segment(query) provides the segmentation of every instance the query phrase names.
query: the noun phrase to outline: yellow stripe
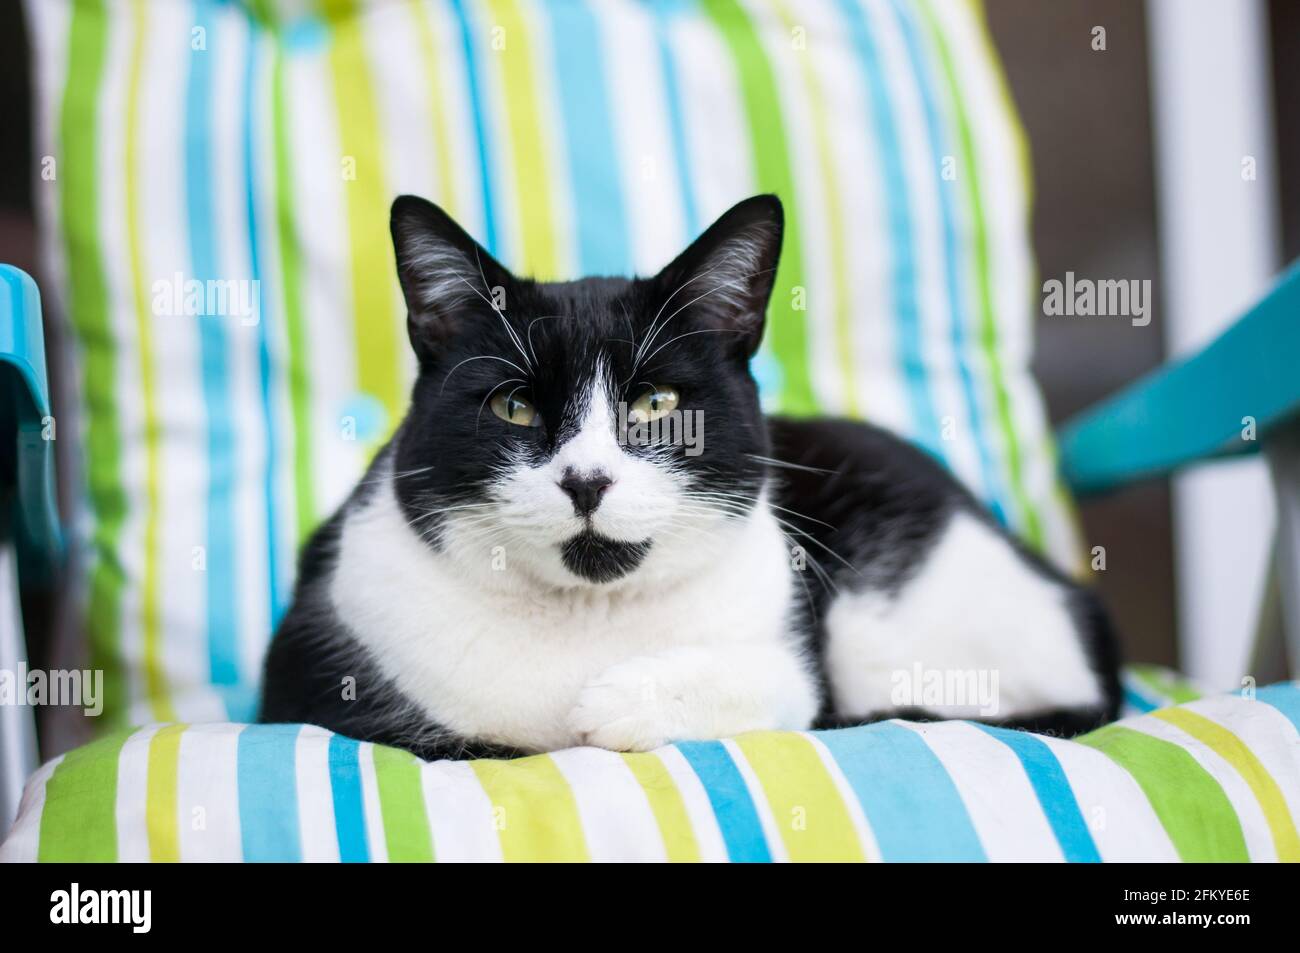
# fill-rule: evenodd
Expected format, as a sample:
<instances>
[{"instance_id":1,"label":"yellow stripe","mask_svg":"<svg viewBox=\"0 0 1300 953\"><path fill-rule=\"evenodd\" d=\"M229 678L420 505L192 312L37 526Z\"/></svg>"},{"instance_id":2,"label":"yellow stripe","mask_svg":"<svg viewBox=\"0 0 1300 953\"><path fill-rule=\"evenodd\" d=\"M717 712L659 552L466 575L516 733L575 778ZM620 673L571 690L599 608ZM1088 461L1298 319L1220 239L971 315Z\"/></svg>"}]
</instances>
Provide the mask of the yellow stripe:
<instances>
[{"instance_id":1,"label":"yellow stripe","mask_svg":"<svg viewBox=\"0 0 1300 953\"><path fill-rule=\"evenodd\" d=\"M520 220L523 248L512 263L525 275L542 280L562 278L551 193L552 180L548 166L550 157L544 135L538 86L541 80L529 46L530 32L515 0L488 0L494 21L491 50L500 63L500 85L504 95L513 161L517 210Z\"/></svg>"},{"instance_id":2,"label":"yellow stripe","mask_svg":"<svg viewBox=\"0 0 1300 953\"><path fill-rule=\"evenodd\" d=\"M684 801L670 773L657 755L650 753L637 754L624 754L623 758L645 793L657 822L664 842L667 858L671 862L699 862L700 852Z\"/></svg>"},{"instance_id":3,"label":"yellow stripe","mask_svg":"<svg viewBox=\"0 0 1300 953\"><path fill-rule=\"evenodd\" d=\"M1233 733L1210 719L1184 708L1171 708L1152 712L1151 715L1177 727L1203 743L1230 764L1243 778L1254 794L1265 816L1280 860L1290 862L1300 861L1300 837L1281 790L1255 754Z\"/></svg>"},{"instance_id":4,"label":"yellow stripe","mask_svg":"<svg viewBox=\"0 0 1300 953\"><path fill-rule=\"evenodd\" d=\"M450 148L451 136L444 91L439 74L441 59L434 40L431 9L414 0L410 0L410 10L416 27L416 38L425 75L425 86L429 95L438 183L437 201L452 219L459 217L458 194Z\"/></svg>"},{"instance_id":5,"label":"yellow stripe","mask_svg":"<svg viewBox=\"0 0 1300 953\"><path fill-rule=\"evenodd\" d=\"M151 862L180 862L178 815L178 790L179 756L181 736L187 726L183 724L172 724L159 729L150 740L147 764L146 823Z\"/></svg>"},{"instance_id":6,"label":"yellow stripe","mask_svg":"<svg viewBox=\"0 0 1300 953\"><path fill-rule=\"evenodd\" d=\"M735 742L761 783L791 861L865 861L857 832L838 789L810 740L801 734L785 732L761 732L740 736Z\"/></svg>"},{"instance_id":7,"label":"yellow stripe","mask_svg":"<svg viewBox=\"0 0 1300 953\"><path fill-rule=\"evenodd\" d=\"M529 862L550 861L589 861L589 856L575 798L569 784L549 755L539 755L513 761L482 760L470 763L490 801L505 861Z\"/></svg>"},{"instance_id":8,"label":"yellow stripe","mask_svg":"<svg viewBox=\"0 0 1300 953\"><path fill-rule=\"evenodd\" d=\"M355 8L355 0L324 0L323 8L332 29L332 41L329 54L338 118L340 168L346 199L351 264L352 302L358 385L362 392L380 401L387 414L382 433L369 435L374 442L382 439L395 427L405 406L402 348L397 334L399 307L395 264L388 227L388 208L391 197L385 183L378 109L371 80L362 27L363 18Z\"/></svg>"},{"instance_id":9,"label":"yellow stripe","mask_svg":"<svg viewBox=\"0 0 1300 953\"><path fill-rule=\"evenodd\" d=\"M140 97L144 55L147 37L147 19L143 0L137 0L132 6L133 35L129 65L124 166L126 177L126 222L139 351L139 372L143 406L146 467L146 508L144 532L144 566L142 622L145 687L154 717L160 721L170 721L176 718L167 690L162 654L159 613L160 587L159 553L161 516L160 507L161 462L159 445L160 431L156 398L156 376L153 364L152 313L141 240L139 178L137 147L140 141Z\"/></svg>"}]
</instances>

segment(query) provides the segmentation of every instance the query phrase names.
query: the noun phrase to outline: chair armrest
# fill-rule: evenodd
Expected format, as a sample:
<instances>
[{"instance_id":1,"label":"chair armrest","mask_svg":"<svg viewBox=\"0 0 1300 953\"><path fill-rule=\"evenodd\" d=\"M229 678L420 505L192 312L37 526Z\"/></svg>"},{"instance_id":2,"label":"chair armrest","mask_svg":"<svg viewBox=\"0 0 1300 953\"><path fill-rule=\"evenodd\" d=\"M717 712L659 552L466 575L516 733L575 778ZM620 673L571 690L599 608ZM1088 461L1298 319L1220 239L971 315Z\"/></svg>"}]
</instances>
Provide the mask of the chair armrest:
<instances>
[{"instance_id":1,"label":"chair armrest","mask_svg":"<svg viewBox=\"0 0 1300 953\"><path fill-rule=\"evenodd\" d=\"M29 275L12 266L0 264L0 490L6 498L12 495L14 513L6 514L7 530L11 530L18 545L21 565L39 579L53 569L62 555L62 540L56 499L53 440L56 434L50 408L39 291Z\"/></svg>"},{"instance_id":2,"label":"chair armrest","mask_svg":"<svg viewBox=\"0 0 1300 953\"><path fill-rule=\"evenodd\" d=\"M1077 493L1097 492L1140 479L1161 476L1191 462L1256 451L1269 432L1300 411L1300 263L1292 264L1267 295L1210 344L1196 354L1160 368L1064 424L1058 436L1062 475ZM1246 436L1248 417L1254 420L1253 440Z\"/></svg>"}]
</instances>

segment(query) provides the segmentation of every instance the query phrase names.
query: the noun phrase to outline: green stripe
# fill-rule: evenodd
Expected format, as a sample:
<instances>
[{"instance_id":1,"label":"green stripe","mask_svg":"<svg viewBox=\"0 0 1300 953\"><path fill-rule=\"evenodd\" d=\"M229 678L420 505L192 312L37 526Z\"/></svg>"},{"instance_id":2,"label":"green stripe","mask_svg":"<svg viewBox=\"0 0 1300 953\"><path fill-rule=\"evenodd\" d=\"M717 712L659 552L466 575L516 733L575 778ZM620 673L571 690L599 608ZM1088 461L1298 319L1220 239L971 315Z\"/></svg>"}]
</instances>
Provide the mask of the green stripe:
<instances>
[{"instance_id":1,"label":"green stripe","mask_svg":"<svg viewBox=\"0 0 1300 953\"><path fill-rule=\"evenodd\" d=\"M163 662L160 621L161 475L160 424L157 403L157 389L153 340L151 300L141 237L140 167L136 157L140 139L140 107L143 59L148 37L147 15L143 0L132 3L132 42L129 61L124 162L127 240L135 307L140 389L143 403L146 468L146 507L144 533L144 575L142 593L143 656L145 691L154 718L159 721L173 721L176 716L168 695L165 666Z\"/></svg>"},{"instance_id":2,"label":"green stripe","mask_svg":"<svg viewBox=\"0 0 1300 953\"><path fill-rule=\"evenodd\" d=\"M865 861L857 833L840 792L810 740L800 734L784 732L761 732L740 736L735 742L761 783L792 862Z\"/></svg>"},{"instance_id":3,"label":"green stripe","mask_svg":"<svg viewBox=\"0 0 1300 953\"><path fill-rule=\"evenodd\" d=\"M724 38L736 70L748 124L757 189L775 192L787 208L783 251L774 287L767 340L782 369L780 406L783 413L798 415L814 414L819 408L810 381L808 332L804 312L793 310L793 289L805 288L801 229L779 96L773 71L764 54L756 30L736 0L703 0L702 7Z\"/></svg>"},{"instance_id":4,"label":"green stripe","mask_svg":"<svg viewBox=\"0 0 1300 953\"><path fill-rule=\"evenodd\" d=\"M89 638L91 667L104 673L105 716L113 725L123 722L126 710L126 683L120 656L122 592L125 580L118 549L128 503L121 479L121 439L115 364L116 346L107 307L108 298L100 242L98 95L104 77L107 41L106 13L101 0L72 3L67 52L68 74L60 110L59 140L60 227L65 243L69 316L83 345L83 393L85 398L87 482L95 519L91 543L95 554L85 618Z\"/></svg>"},{"instance_id":5,"label":"green stripe","mask_svg":"<svg viewBox=\"0 0 1300 953\"><path fill-rule=\"evenodd\" d=\"M667 859L671 862L698 862L700 858L699 848L685 803L672 776L658 756L652 753L622 754L623 759L645 793L659 828L665 847Z\"/></svg>"},{"instance_id":6,"label":"green stripe","mask_svg":"<svg viewBox=\"0 0 1300 953\"><path fill-rule=\"evenodd\" d=\"M488 4L505 49L492 51L499 62L513 159L516 199L523 244L517 264L527 276L543 280L562 278L558 247L555 212L552 206L553 179L549 169L549 157L542 126L542 110L538 93L539 76L530 47L530 31L515 0L489 0Z\"/></svg>"},{"instance_id":7,"label":"green stripe","mask_svg":"<svg viewBox=\"0 0 1300 953\"><path fill-rule=\"evenodd\" d=\"M372 749L376 779L388 856L390 862L430 862L436 859L423 796L420 762L410 753L398 749L375 745Z\"/></svg>"},{"instance_id":8,"label":"green stripe","mask_svg":"<svg viewBox=\"0 0 1300 953\"><path fill-rule=\"evenodd\" d=\"M145 811L146 825L151 862L180 862L178 789L179 761L181 736L187 726L182 724L172 724L160 728L150 740L147 764L147 778Z\"/></svg>"},{"instance_id":9,"label":"green stripe","mask_svg":"<svg viewBox=\"0 0 1300 953\"><path fill-rule=\"evenodd\" d=\"M340 150L340 176L345 174L348 159L354 164L355 179L344 178L351 264L352 304L359 390L379 401L386 411L385 434L396 425L404 408L401 355L395 319L401 312L396 292L396 269L388 226L388 207L391 197L385 183L378 110L367 60L361 17L355 0L322 0L322 9L330 23L332 39L329 55L337 113Z\"/></svg>"},{"instance_id":10,"label":"green stripe","mask_svg":"<svg viewBox=\"0 0 1300 953\"><path fill-rule=\"evenodd\" d=\"M40 825L38 856L39 862L116 862L117 856L116 800L120 751L125 741L134 733L134 728L119 731L69 752L57 766L46 783Z\"/></svg>"},{"instance_id":11,"label":"green stripe","mask_svg":"<svg viewBox=\"0 0 1300 953\"><path fill-rule=\"evenodd\" d=\"M316 526L317 514L312 465L311 387L302 296L302 265L295 218L294 178L288 114L285 94L284 39L277 26L272 70L273 122L277 236L282 280L283 310L288 351L287 375L294 434L294 472L296 535L300 545Z\"/></svg>"},{"instance_id":12,"label":"green stripe","mask_svg":"<svg viewBox=\"0 0 1300 953\"><path fill-rule=\"evenodd\" d=\"M1122 726L1112 725L1075 739L1102 752L1131 775L1142 789L1183 862L1245 862L1249 860L1239 820L1222 787L1187 751L1177 745Z\"/></svg>"},{"instance_id":13,"label":"green stripe","mask_svg":"<svg viewBox=\"0 0 1300 953\"><path fill-rule=\"evenodd\" d=\"M803 82L806 88L818 157L818 170L826 197L825 211L829 236L829 252L834 298L833 309L836 349L844 384L845 404L843 411L850 416L860 416L862 409L859 399L854 361L853 319L848 260L850 241L843 218L843 201L836 171L831 134L831 124L824 95L813 64L813 53L806 47L796 52ZM792 34L798 23L783 3L773 0L787 34Z\"/></svg>"},{"instance_id":14,"label":"green stripe","mask_svg":"<svg viewBox=\"0 0 1300 953\"><path fill-rule=\"evenodd\" d=\"M1278 785L1259 759L1238 736L1215 722L1199 714L1183 708L1172 708L1152 713L1152 715L1177 727L1202 742L1231 765L1241 775L1253 792L1264 814L1275 844L1279 860L1287 862L1300 861L1300 838L1284 797Z\"/></svg>"},{"instance_id":15,"label":"green stripe","mask_svg":"<svg viewBox=\"0 0 1300 953\"><path fill-rule=\"evenodd\" d=\"M504 859L508 861L538 862L547 861L576 862L590 859L575 799L568 782L549 755L538 755L514 761L475 760L471 765L491 804Z\"/></svg>"},{"instance_id":16,"label":"green stripe","mask_svg":"<svg viewBox=\"0 0 1300 953\"><path fill-rule=\"evenodd\" d=\"M446 95L439 74L441 60L434 38L431 9L414 0L410 0L409 5L415 28L420 60L424 70L426 88L430 103L438 187L437 201L452 219L459 216L459 199L454 166L452 160L450 123L446 106Z\"/></svg>"},{"instance_id":17,"label":"green stripe","mask_svg":"<svg viewBox=\"0 0 1300 953\"><path fill-rule=\"evenodd\" d=\"M937 53L956 120L960 153L960 170L957 175L971 212L971 245L974 258L980 318L979 338L989 370L997 416L1005 447L1009 482L1014 497L1024 517L1024 537L1037 550L1043 549L1043 531L1039 513L1029 498L1024 485L1022 459L1011 408L1011 400L1002 366L991 288L992 279L987 229L982 203L978 164L972 130L948 46L928 1L918 4Z\"/></svg>"}]
</instances>

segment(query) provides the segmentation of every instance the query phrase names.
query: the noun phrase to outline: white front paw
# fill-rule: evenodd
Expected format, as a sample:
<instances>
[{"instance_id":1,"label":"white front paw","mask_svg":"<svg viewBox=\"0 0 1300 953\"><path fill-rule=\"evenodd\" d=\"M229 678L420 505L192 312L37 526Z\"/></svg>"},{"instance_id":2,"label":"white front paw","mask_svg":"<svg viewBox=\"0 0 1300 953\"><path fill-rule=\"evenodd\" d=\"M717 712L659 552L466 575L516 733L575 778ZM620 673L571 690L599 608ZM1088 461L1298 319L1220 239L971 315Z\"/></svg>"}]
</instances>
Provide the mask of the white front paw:
<instances>
[{"instance_id":1,"label":"white front paw","mask_svg":"<svg viewBox=\"0 0 1300 953\"><path fill-rule=\"evenodd\" d=\"M567 719L568 727L580 743L618 751L646 751L663 746L681 736L683 699L675 694L672 686L673 664L666 659L646 656L635 658L612 666L587 683Z\"/></svg>"}]
</instances>

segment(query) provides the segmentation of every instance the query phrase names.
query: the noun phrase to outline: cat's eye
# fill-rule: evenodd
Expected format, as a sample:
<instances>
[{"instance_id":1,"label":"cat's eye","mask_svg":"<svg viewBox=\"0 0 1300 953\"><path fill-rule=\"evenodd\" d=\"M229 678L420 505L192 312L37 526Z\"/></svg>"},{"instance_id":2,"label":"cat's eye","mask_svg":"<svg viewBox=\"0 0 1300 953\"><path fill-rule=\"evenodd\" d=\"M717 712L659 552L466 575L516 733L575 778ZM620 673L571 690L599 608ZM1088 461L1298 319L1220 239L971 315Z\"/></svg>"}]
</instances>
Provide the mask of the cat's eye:
<instances>
[{"instance_id":1,"label":"cat's eye","mask_svg":"<svg viewBox=\"0 0 1300 953\"><path fill-rule=\"evenodd\" d=\"M664 417L675 409L679 402L679 394L673 387L652 387L631 404L628 410L628 422L634 425L647 423Z\"/></svg>"},{"instance_id":2,"label":"cat's eye","mask_svg":"<svg viewBox=\"0 0 1300 953\"><path fill-rule=\"evenodd\" d=\"M534 405L528 400L515 392L506 393L502 392L492 396L490 403L491 409L497 417L512 424L525 427L535 427L540 425L541 419Z\"/></svg>"}]
</instances>

